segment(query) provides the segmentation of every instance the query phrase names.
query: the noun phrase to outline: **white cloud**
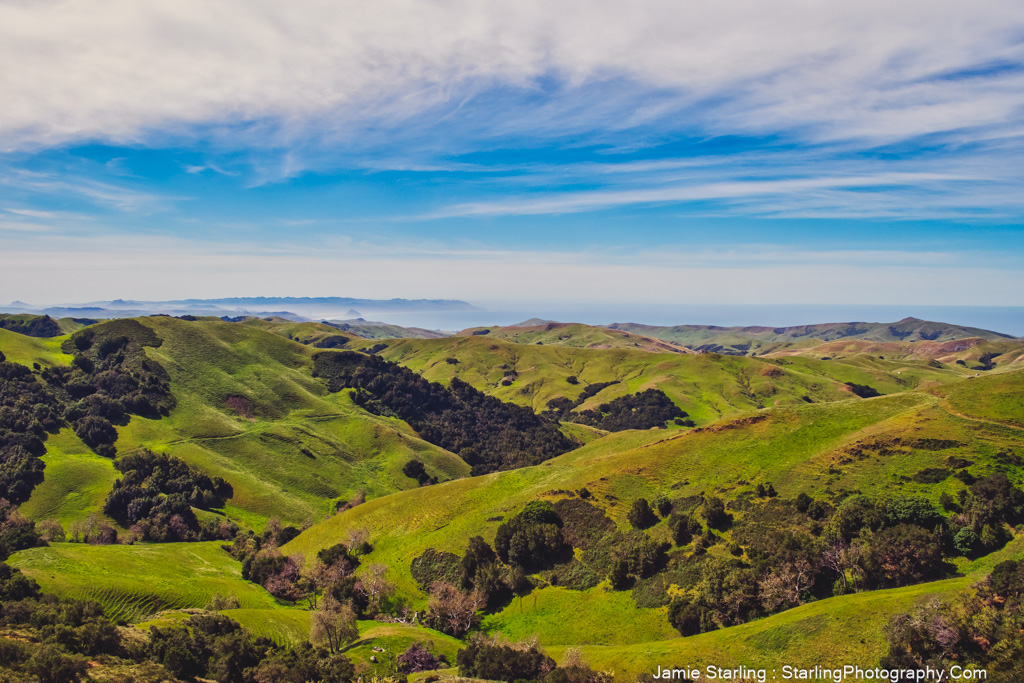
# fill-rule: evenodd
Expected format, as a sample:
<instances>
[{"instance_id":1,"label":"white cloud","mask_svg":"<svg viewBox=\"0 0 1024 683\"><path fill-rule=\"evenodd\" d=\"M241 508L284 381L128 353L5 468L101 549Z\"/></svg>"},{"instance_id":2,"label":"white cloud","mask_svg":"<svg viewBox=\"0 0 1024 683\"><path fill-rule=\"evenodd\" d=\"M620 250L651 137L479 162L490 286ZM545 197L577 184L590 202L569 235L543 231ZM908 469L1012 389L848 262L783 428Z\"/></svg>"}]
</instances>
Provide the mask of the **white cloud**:
<instances>
[{"instance_id":1,"label":"white cloud","mask_svg":"<svg viewBox=\"0 0 1024 683\"><path fill-rule=\"evenodd\" d=\"M627 205L690 202L705 200L721 200L734 201L752 198L760 199L784 197L799 194L801 198L800 206L807 207L807 195L822 191L843 191L892 186L917 187L934 183L966 180L970 178L947 174L925 173L877 173L872 175L720 182L716 183L694 183L664 187L648 187L637 189L584 191L550 195L537 199L518 199L460 204L442 210L427 217L486 216L552 214L582 212Z\"/></svg>"},{"instance_id":2,"label":"white cloud","mask_svg":"<svg viewBox=\"0 0 1024 683\"><path fill-rule=\"evenodd\" d=\"M1024 73L1009 68L986 78L957 78L954 73L990 64L1020 64L1023 54L1024 7L1016 0L921 0L836 3L795 0L682 3L677 0L643 0L627 4L614 0L521 0L510 2L380 0L373 2L234 0L212 3L195 0L48 1L0 4L0 147L13 149L83 140L146 141L152 132L188 134L193 126L211 127L204 134L225 140L238 133L233 124L251 125L249 140L287 148L312 135L363 145L377 133L397 130L426 114L425 129L453 110L480 136L517 131L534 135L578 129L605 130L678 116L678 125L716 133L770 133L797 128L816 141L855 137L881 143L921 135L1016 124L1024 102ZM494 88L518 90L524 98L543 87L554 91L506 117L485 104Z\"/></svg>"}]
</instances>

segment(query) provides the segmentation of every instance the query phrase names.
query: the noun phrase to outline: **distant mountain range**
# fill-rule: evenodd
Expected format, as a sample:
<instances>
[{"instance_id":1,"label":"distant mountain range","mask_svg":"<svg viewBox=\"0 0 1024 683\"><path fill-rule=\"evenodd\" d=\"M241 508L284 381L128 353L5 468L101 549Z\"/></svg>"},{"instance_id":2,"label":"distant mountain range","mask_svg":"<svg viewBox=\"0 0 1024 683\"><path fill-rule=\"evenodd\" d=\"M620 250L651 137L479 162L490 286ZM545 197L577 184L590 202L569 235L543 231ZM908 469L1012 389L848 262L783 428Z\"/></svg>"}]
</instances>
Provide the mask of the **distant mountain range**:
<instances>
[{"instance_id":1,"label":"distant mountain range","mask_svg":"<svg viewBox=\"0 0 1024 683\"><path fill-rule=\"evenodd\" d=\"M480 310L466 302L458 300L398 299L381 300L340 297L228 297L213 299L187 299L160 301L114 300L64 304L52 306L37 306L18 301L0 307L0 313L48 315L55 318L73 317L98 319L132 317L156 314L231 317L250 315L265 317L278 317L297 321L374 316L403 313L434 313L467 312Z\"/></svg>"}]
</instances>

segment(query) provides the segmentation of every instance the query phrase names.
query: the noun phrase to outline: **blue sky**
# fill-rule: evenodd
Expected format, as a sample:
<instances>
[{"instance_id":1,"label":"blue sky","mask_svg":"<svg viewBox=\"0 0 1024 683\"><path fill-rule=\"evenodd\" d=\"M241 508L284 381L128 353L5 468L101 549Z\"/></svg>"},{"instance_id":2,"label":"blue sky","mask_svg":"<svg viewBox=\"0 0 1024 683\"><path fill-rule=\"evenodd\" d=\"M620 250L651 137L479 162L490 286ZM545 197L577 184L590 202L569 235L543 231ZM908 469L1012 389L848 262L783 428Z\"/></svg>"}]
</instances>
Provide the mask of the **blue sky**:
<instances>
[{"instance_id":1,"label":"blue sky","mask_svg":"<svg viewBox=\"0 0 1024 683\"><path fill-rule=\"evenodd\" d=\"M46 303L123 297L149 299L251 295L459 298L483 303L560 301L589 303L1021 305L1024 277L1024 7L1014 1L824 3L790 0L719 3L640 2L312 2L290 7L270 2L9 2L0 10L0 241L4 254L0 298Z\"/></svg>"}]
</instances>

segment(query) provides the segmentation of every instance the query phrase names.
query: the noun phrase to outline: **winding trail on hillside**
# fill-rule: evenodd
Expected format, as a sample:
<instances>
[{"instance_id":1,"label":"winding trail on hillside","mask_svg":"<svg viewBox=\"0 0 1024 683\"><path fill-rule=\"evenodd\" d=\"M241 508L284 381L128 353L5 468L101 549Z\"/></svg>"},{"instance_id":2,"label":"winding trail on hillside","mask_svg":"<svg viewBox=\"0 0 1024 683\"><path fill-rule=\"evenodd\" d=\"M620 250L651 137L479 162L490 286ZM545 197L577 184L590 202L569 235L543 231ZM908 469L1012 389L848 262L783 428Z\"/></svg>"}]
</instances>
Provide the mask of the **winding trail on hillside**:
<instances>
[{"instance_id":1,"label":"winding trail on hillside","mask_svg":"<svg viewBox=\"0 0 1024 683\"><path fill-rule=\"evenodd\" d=\"M937 396L939 407L951 415L970 421L986 424L999 427L1003 427L1018 431L1024 432L1024 427L1020 426L993 420L971 416L960 412L953 408L947 397Z\"/></svg>"}]
</instances>

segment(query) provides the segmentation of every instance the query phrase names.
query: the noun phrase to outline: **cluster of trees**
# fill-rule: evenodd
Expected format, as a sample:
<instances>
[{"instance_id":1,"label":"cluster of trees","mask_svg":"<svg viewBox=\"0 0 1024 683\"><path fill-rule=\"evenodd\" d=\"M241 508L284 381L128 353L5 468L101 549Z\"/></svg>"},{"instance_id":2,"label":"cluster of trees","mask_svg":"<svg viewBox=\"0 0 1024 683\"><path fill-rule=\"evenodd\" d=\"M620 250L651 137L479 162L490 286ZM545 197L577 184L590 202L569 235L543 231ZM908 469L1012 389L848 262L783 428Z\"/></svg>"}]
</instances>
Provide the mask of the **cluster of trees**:
<instances>
[{"instance_id":1,"label":"cluster of trees","mask_svg":"<svg viewBox=\"0 0 1024 683\"><path fill-rule=\"evenodd\" d=\"M562 396L549 401L544 415L553 419L584 424L609 431L620 431L630 429L650 429L656 427L663 427L668 420L675 420L680 424L693 425L692 421L685 421L688 415L672 402L668 396L658 389L649 389L639 393L620 397L600 405L597 409L573 412L579 405L605 387L618 382L591 384L575 402Z\"/></svg>"},{"instance_id":2,"label":"cluster of trees","mask_svg":"<svg viewBox=\"0 0 1024 683\"><path fill-rule=\"evenodd\" d=\"M207 510L222 507L233 494L231 486L220 477L211 477L195 469L176 457L141 450L121 457L114 465L124 474L116 481L104 504L104 512L133 534L138 540L161 541L185 541L232 538L237 528L229 522L201 525L192 508Z\"/></svg>"},{"instance_id":3,"label":"cluster of trees","mask_svg":"<svg viewBox=\"0 0 1024 683\"><path fill-rule=\"evenodd\" d=\"M45 338L60 336L62 332L57 321L47 315L40 316L28 315L0 315L0 329L4 329L27 336Z\"/></svg>"},{"instance_id":4,"label":"cluster of trees","mask_svg":"<svg viewBox=\"0 0 1024 683\"><path fill-rule=\"evenodd\" d=\"M162 366L146 358L144 347L159 347L163 342L153 331L133 319L111 321L79 331L63 343L62 350L75 355L71 367L46 368L40 375L60 397L64 406L64 417L83 441L97 453L111 457L116 454L114 443L118 437L115 425L124 424L130 414L156 418L167 414L176 404L169 387L169 377Z\"/></svg>"},{"instance_id":5,"label":"cluster of trees","mask_svg":"<svg viewBox=\"0 0 1024 683\"><path fill-rule=\"evenodd\" d=\"M561 667L539 647L535 640L515 643L503 641L498 638L474 634L466 648L459 651L457 658L460 674L468 678L501 681L535 681L539 683L609 683L611 676L607 673L593 671L576 650L570 650Z\"/></svg>"},{"instance_id":6,"label":"cluster of trees","mask_svg":"<svg viewBox=\"0 0 1024 683\"><path fill-rule=\"evenodd\" d=\"M850 382L846 382L846 385L852 393L861 398L871 398L883 395L875 389L867 385L862 385Z\"/></svg>"},{"instance_id":7,"label":"cluster of trees","mask_svg":"<svg viewBox=\"0 0 1024 683\"><path fill-rule=\"evenodd\" d=\"M984 581L970 589L959 592L947 601L932 600L907 613L895 616L886 629L888 653L881 663L882 667L920 670L930 667L945 671L956 665L966 669L974 668L988 671L987 680L999 682L1024 681L1024 640L1020 637L1024 629L1024 560L1008 560L998 564Z\"/></svg>"},{"instance_id":8,"label":"cluster of trees","mask_svg":"<svg viewBox=\"0 0 1024 683\"><path fill-rule=\"evenodd\" d=\"M69 424L83 441L97 453L111 457L116 454L117 424L124 424L131 414L158 417L166 414L175 405L166 373L161 366L146 359L142 346L159 346L160 340L152 331L133 320L118 320L80 331L67 340L62 348L75 356L71 367L40 368L37 364L34 369L9 361L0 352L0 498L15 503L25 502L43 478L43 463L38 459L44 454L46 436Z\"/></svg>"},{"instance_id":9,"label":"cluster of trees","mask_svg":"<svg viewBox=\"0 0 1024 683\"><path fill-rule=\"evenodd\" d=\"M618 380L599 382L587 385L575 400L571 400L565 397L558 397L549 401L544 416L554 421L570 421L572 411L607 387L619 384ZM568 376L567 383L576 385L580 382L576 376Z\"/></svg>"},{"instance_id":10,"label":"cluster of trees","mask_svg":"<svg viewBox=\"0 0 1024 683\"><path fill-rule=\"evenodd\" d=\"M13 503L21 503L28 499L33 489L43 478L43 462L38 458L46 452L44 443L48 433L56 432L63 423L61 402L54 393L40 382L28 367L8 361L0 352L0 497Z\"/></svg>"},{"instance_id":11,"label":"cluster of trees","mask_svg":"<svg viewBox=\"0 0 1024 683\"><path fill-rule=\"evenodd\" d=\"M648 429L665 426L666 421L685 418L689 416L672 402L670 398L660 390L652 388L639 393L620 397L599 406L597 410L586 410L570 415L572 421L611 431L620 431L630 429Z\"/></svg>"},{"instance_id":12,"label":"cluster of trees","mask_svg":"<svg viewBox=\"0 0 1024 683\"><path fill-rule=\"evenodd\" d=\"M771 483L763 482L728 506L720 497L705 495L633 501L626 517L633 529L619 531L584 491L553 503L536 501L498 527L493 548L480 537L471 538L464 556L430 549L413 560L411 571L419 586L433 596L427 622L460 638L477 626L478 612L502 609L516 595L525 595L538 585L559 585L582 590L606 580L612 590L632 590L634 601L641 607L668 606L668 618L681 634L689 635L749 621L814 600L854 591L903 586L939 578L954 569L946 559L995 550L1009 539L1006 525L1024 523L1024 494L1000 472L975 481L944 512L919 495L873 498L855 493L829 503L803 493L790 500L780 498Z\"/></svg>"},{"instance_id":13,"label":"cluster of trees","mask_svg":"<svg viewBox=\"0 0 1024 683\"><path fill-rule=\"evenodd\" d=\"M27 519L13 506L5 500L0 499L0 562L4 561L12 554L17 551L45 544L41 539L40 534L33 522Z\"/></svg>"},{"instance_id":14,"label":"cluster of trees","mask_svg":"<svg viewBox=\"0 0 1024 683\"><path fill-rule=\"evenodd\" d=\"M409 610L404 600L395 598L395 586L387 579L387 567L380 564L363 564L361 557L372 551L365 530L352 530L347 541L319 551L315 563L308 567L303 554L284 556L278 548L300 533L295 527L283 527L275 520L271 520L262 534L238 532L232 545L226 547L231 555L242 562L242 578L261 585L277 598L291 602L306 600L313 613L314 642L335 651L353 638L356 619L372 619L410 621Z\"/></svg>"},{"instance_id":15,"label":"cluster of trees","mask_svg":"<svg viewBox=\"0 0 1024 683\"><path fill-rule=\"evenodd\" d=\"M357 389L352 399L372 413L399 417L406 421L427 441L458 454L471 466L474 475L537 464L572 449L573 445L558 429L556 425L539 417L528 408L504 402L479 391L455 377L449 387L428 381L412 371L378 357L343 351L318 353L314 358L314 376L324 379L330 391Z\"/></svg>"},{"instance_id":16,"label":"cluster of trees","mask_svg":"<svg viewBox=\"0 0 1024 683\"><path fill-rule=\"evenodd\" d=\"M412 561L411 572L421 589L429 593L431 601L424 621L437 629L460 638L478 625L479 610L496 611L505 606L517 595L526 595L534 587L527 574L554 570L559 566L573 561L572 547L566 540L562 530L563 522L551 503L533 500L520 513L499 525L493 548L480 536L472 537L463 556L430 548Z\"/></svg>"},{"instance_id":17,"label":"cluster of trees","mask_svg":"<svg viewBox=\"0 0 1024 683\"><path fill-rule=\"evenodd\" d=\"M1013 486L1002 472L978 480L960 494L958 503L947 497L953 512L948 516L921 496L892 496L878 499L854 493L833 504L802 494L791 500L778 499L773 486L761 484L752 495L728 505L713 495L634 502L628 515L634 538L616 531L584 548L581 560L609 580L613 588L631 588L638 606L669 606L669 620L684 636L739 623L825 597L855 591L902 586L939 578L953 569L947 558L993 551L1009 539L1005 526L1024 522L1024 492ZM674 547L644 542L643 532L663 523ZM612 538L618 554L611 564L597 551ZM572 504L577 511L588 503L579 499ZM726 552L707 552L717 544ZM670 595L670 585L682 590Z\"/></svg>"}]
</instances>

